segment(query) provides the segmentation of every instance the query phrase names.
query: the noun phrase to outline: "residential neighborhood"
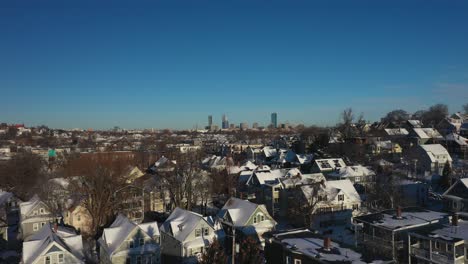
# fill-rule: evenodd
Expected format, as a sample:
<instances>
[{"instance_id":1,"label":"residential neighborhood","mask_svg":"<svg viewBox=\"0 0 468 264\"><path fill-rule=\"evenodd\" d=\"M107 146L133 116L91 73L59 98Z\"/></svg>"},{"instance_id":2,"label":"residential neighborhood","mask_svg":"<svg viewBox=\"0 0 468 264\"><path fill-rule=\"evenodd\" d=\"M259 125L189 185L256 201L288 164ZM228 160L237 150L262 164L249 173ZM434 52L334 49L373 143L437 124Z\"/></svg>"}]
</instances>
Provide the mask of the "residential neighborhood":
<instances>
[{"instance_id":1,"label":"residential neighborhood","mask_svg":"<svg viewBox=\"0 0 468 264\"><path fill-rule=\"evenodd\" d=\"M0 0L0 264L468 264L468 0L153 0Z\"/></svg>"},{"instance_id":2,"label":"residential neighborhood","mask_svg":"<svg viewBox=\"0 0 468 264\"><path fill-rule=\"evenodd\" d=\"M334 127L235 128L184 131L124 130L65 130L4 124L1 149L7 149L1 163L2 176L0 198L1 260L8 263L209 263L214 257L218 263L251 263L243 258L247 254L260 263L420 263L463 263L466 259L463 228L467 220L468 163L463 152L465 148L454 147L454 142L464 143L457 127L462 127L468 120L468 114L455 113L457 125L448 132L426 127L420 119L392 121L391 112L379 122L367 123L366 132L359 132L358 124L341 123ZM446 123L451 117L447 114L438 124Z\"/></svg>"}]
</instances>

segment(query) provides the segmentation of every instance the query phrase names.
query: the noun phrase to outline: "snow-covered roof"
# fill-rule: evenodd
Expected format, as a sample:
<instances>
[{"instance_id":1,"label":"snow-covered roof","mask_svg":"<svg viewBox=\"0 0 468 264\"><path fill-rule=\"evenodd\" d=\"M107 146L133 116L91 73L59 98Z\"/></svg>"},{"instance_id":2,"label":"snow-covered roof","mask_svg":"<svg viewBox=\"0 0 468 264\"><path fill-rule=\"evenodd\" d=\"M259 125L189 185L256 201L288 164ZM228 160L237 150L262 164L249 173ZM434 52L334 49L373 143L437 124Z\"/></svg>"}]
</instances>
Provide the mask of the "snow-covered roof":
<instances>
[{"instance_id":1,"label":"snow-covered roof","mask_svg":"<svg viewBox=\"0 0 468 264\"><path fill-rule=\"evenodd\" d=\"M19 205L20 209L20 214L22 215L26 215L30 213L30 211L40 203L41 203L40 198L37 196L39 195L34 195L29 201L20 203Z\"/></svg>"},{"instance_id":2,"label":"snow-covered roof","mask_svg":"<svg viewBox=\"0 0 468 264\"><path fill-rule=\"evenodd\" d=\"M312 185L307 185L301 186L301 190L304 194L307 199L313 199L316 195L315 191L324 192L327 196L327 200L330 201L336 200L335 199L338 194L344 194L347 198L348 201L352 203L356 202L357 203L361 202L361 199L355 188L352 183L348 178L344 180L340 180L326 181L323 185L319 183ZM319 187L319 189L315 188Z\"/></svg>"},{"instance_id":3,"label":"snow-covered roof","mask_svg":"<svg viewBox=\"0 0 468 264\"><path fill-rule=\"evenodd\" d=\"M138 228L143 232L152 238L160 235L159 230L157 222L151 222L139 224L133 222L123 215L119 214L109 228L105 228L102 236L100 240L103 243L107 246L109 255L112 255L127 238L131 232Z\"/></svg>"},{"instance_id":4,"label":"snow-covered roof","mask_svg":"<svg viewBox=\"0 0 468 264\"><path fill-rule=\"evenodd\" d=\"M340 168L333 172L328 175L328 176L336 178L360 177L371 176L375 175L375 172L368 168L361 165L357 165L353 166L349 166Z\"/></svg>"},{"instance_id":5,"label":"snow-covered roof","mask_svg":"<svg viewBox=\"0 0 468 264\"><path fill-rule=\"evenodd\" d=\"M23 243L23 263L33 263L40 256L45 253L51 246L55 245L65 251L68 251L82 263L84 257L83 252L83 246L82 239L81 235L77 235L72 231L67 228L59 226L57 233L53 229L53 224L48 224L44 225L40 231L31 237L29 241Z\"/></svg>"},{"instance_id":6,"label":"snow-covered roof","mask_svg":"<svg viewBox=\"0 0 468 264\"><path fill-rule=\"evenodd\" d=\"M387 134L391 136L405 136L409 134L409 132L404 128L395 128L391 129L384 129Z\"/></svg>"},{"instance_id":7,"label":"snow-covered roof","mask_svg":"<svg viewBox=\"0 0 468 264\"><path fill-rule=\"evenodd\" d=\"M182 209L177 207L173 211L166 221L161 225L161 231L172 235L177 240L182 242L186 240L186 239L192 232L200 221L205 221L208 225L212 227L212 225L201 215L194 212Z\"/></svg>"},{"instance_id":8,"label":"snow-covered roof","mask_svg":"<svg viewBox=\"0 0 468 264\"><path fill-rule=\"evenodd\" d=\"M324 244L324 239L306 229L301 230L293 230L280 233L273 235L276 239L284 245L289 250L302 253L312 259L316 259L322 262L331 263L347 263L364 264L368 262L362 261L362 255L349 248L346 248L335 242L331 242L331 246L330 250L324 250L323 246Z\"/></svg>"},{"instance_id":9,"label":"snow-covered roof","mask_svg":"<svg viewBox=\"0 0 468 264\"><path fill-rule=\"evenodd\" d=\"M458 145L463 146L464 146L468 145L468 139L465 138L459 135L454 133L449 133L451 134L446 135L445 140L449 141L453 141L457 143Z\"/></svg>"},{"instance_id":10,"label":"snow-covered roof","mask_svg":"<svg viewBox=\"0 0 468 264\"><path fill-rule=\"evenodd\" d=\"M422 234L430 237L437 239L442 239L448 241L453 241L462 240L467 241L468 239L468 221L467 221L460 219L456 227L452 225L446 224L442 225L438 225L430 231L426 230L420 230L425 232Z\"/></svg>"},{"instance_id":11,"label":"snow-covered roof","mask_svg":"<svg viewBox=\"0 0 468 264\"><path fill-rule=\"evenodd\" d=\"M167 158L164 156L162 156L159 160L155 162L154 166L157 168L162 166L166 164L166 163L170 161L173 164L177 164L176 163L175 161L171 161Z\"/></svg>"},{"instance_id":12,"label":"snow-covered roof","mask_svg":"<svg viewBox=\"0 0 468 264\"><path fill-rule=\"evenodd\" d=\"M297 154L296 156L300 164L307 164L312 162L313 158L313 154Z\"/></svg>"},{"instance_id":13,"label":"snow-covered roof","mask_svg":"<svg viewBox=\"0 0 468 264\"><path fill-rule=\"evenodd\" d=\"M441 212L432 211L420 208L402 208L401 218L397 218L395 210L388 210L378 213L366 215L355 217L355 220L362 221L374 224L374 225L393 230L409 228L413 227L426 225L430 223L436 223L445 218L448 217L448 214Z\"/></svg>"},{"instance_id":14,"label":"snow-covered roof","mask_svg":"<svg viewBox=\"0 0 468 264\"><path fill-rule=\"evenodd\" d=\"M412 127L417 128L421 127L422 125L421 121L419 120L408 120L408 122Z\"/></svg>"},{"instance_id":15,"label":"snow-covered roof","mask_svg":"<svg viewBox=\"0 0 468 264\"><path fill-rule=\"evenodd\" d=\"M239 227L245 226L252 215L259 207L264 213L268 213L265 207L266 206L253 203L248 201L233 197L231 197L226 203L221 210L219 214L222 217L228 211L234 226Z\"/></svg>"},{"instance_id":16,"label":"snow-covered roof","mask_svg":"<svg viewBox=\"0 0 468 264\"><path fill-rule=\"evenodd\" d=\"M321 173L314 173L312 174L301 174L298 179L298 177L296 176L284 178L280 180L283 185L284 188L289 188L295 186L303 185L308 184L318 183L322 181L326 181L326 180L325 176Z\"/></svg>"},{"instance_id":17,"label":"snow-covered roof","mask_svg":"<svg viewBox=\"0 0 468 264\"><path fill-rule=\"evenodd\" d=\"M263 150L265 157L270 158L270 157L274 157L278 155L278 153L276 149L270 146L267 146L263 148Z\"/></svg>"},{"instance_id":18,"label":"snow-covered roof","mask_svg":"<svg viewBox=\"0 0 468 264\"><path fill-rule=\"evenodd\" d=\"M420 145L420 146L427 154L433 163L434 162L442 159L437 157L442 156L445 160L445 158L450 161L452 161L452 160L447 150L440 144L427 144L425 145Z\"/></svg>"},{"instance_id":19,"label":"snow-covered roof","mask_svg":"<svg viewBox=\"0 0 468 264\"><path fill-rule=\"evenodd\" d=\"M444 138L442 136L436 129L432 128L413 128L414 132L416 133L419 138L423 139L427 139L432 138L440 139Z\"/></svg>"},{"instance_id":20,"label":"snow-covered roof","mask_svg":"<svg viewBox=\"0 0 468 264\"><path fill-rule=\"evenodd\" d=\"M340 158L333 158L331 159L321 159L315 160L315 163L321 171L333 170L337 168L344 167L346 166L345 162Z\"/></svg>"},{"instance_id":21,"label":"snow-covered roof","mask_svg":"<svg viewBox=\"0 0 468 264\"><path fill-rule=\"evenodd\" d=\"M279 182L279 179L285 176L284 171L280 169L275 169L277 170L261 171L255 171L252 177L255 176L260 184L261 185L268 183L275 182Z\"/></svg>"}]
</instances>

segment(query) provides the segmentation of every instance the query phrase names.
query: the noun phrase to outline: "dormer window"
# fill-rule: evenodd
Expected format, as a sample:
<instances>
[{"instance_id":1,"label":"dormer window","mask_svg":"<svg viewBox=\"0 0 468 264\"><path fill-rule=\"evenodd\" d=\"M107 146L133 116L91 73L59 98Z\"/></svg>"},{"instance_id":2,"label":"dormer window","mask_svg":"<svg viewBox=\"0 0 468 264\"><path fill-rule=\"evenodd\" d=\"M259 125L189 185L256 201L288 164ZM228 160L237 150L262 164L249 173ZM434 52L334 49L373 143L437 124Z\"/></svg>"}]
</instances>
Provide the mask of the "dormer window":
<instances>
[{"instance_id":1,"label":"dormer window","mask_svg":"<svg viewBox=\"0 0 468 264\"><path fill-rule=\"evenodd\" d=\"M338 195L338 201L344 201L344 195L342 194L340 195Z\"/></svg>"}]
</instances>

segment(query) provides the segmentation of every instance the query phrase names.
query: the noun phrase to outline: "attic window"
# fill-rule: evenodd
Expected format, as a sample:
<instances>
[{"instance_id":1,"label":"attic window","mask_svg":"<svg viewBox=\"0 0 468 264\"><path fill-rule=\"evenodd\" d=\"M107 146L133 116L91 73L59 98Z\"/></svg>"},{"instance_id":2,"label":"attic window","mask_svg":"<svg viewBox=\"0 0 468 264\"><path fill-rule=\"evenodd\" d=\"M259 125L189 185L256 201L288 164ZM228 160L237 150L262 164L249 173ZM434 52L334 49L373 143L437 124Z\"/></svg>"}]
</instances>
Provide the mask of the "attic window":
<instances>
[{"instance_id":1,"label":"attic window","mask_svg":"<svg viewBox=\"0 0 468 264\"><path fill-rule=\"evenodd\" d=\"M342 195L338 195L338 201L344 201L344 195L340 194Z\"/></svg>"},{"instance_id":2,"label":"attic window","mask_svg":"<svg viewBox=\"0 0 468 264\"><path fill-rule=\"evenodd\" d=\"M204 236L208 236L209 234L209 229L208 228L204 228L203 230Z\"/></svg>"},{"instance_id":3,"label":"attic window","mask_svg":"<svg viewBox=\"0 0 468 264\"><path fill-rule=\"evenodd\" d=\"M39 211L40 214L44 214L44 208L40 208Z\"/></svg>"},{"instance_id":4,"label":"attic window","mask_svg":"<svg viewBox=\"0 0 468 264\"><path fill-rule=\"evenodd\" d=\"M60 263L64 263L64 255L62 254L58 254L58 262Z\"/></svg>"},{"instance_id":5,"label":"attic window","mask_svg":"<svg viewBox=\"0 0 468 264\"><path fill-rule=\"evenodd\" d=\"M51 262L50 256L46 256L45 259L45 264L50 264Z\"/></svg>"},{"instance_id":6,"label":"attic window","mask_svg":"<svg viewBox=\"0 0 468 264\"><path fill-rule=\"evenodd\" d=\"M195 237L197 237L201 236L201 230L199 229L195 229Z\"/></svg>"}]
</instances>

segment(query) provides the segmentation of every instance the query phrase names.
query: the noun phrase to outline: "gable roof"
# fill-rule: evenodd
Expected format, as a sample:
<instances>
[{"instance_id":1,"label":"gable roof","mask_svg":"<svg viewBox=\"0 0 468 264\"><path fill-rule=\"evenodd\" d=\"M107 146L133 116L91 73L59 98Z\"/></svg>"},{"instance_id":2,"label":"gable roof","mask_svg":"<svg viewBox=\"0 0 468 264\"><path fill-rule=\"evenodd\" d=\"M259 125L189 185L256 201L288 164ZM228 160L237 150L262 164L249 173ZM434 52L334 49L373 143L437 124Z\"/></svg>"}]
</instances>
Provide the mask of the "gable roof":
<instances>
[{"instance_id":1,"label":"gable roof","mask_svg":"<svg viewBox=\"0 0 468 264\"><path fill-rule=\"evenodd\" d=\"M350 166L344 167L337 169L337 171L331 173L327 176L333 177L340 178L354 177L365 176L370 176L375 175L375 172L366 167L365 167L361 165L356 165L354 166Z\"/></svg>"},{"instance_id":2,"label":"gable roof","mask_svg":"<svg viewBox=\"0 0 468 264\"><path fill-rule=\"evenodd\" d=\"M213 227L211 223L206 220L203 216L194 212L182 209L178 207L173 210L173 211L166 221L161 225L161 231L172 235L176 239L181 242L186 240L186 239L192 232L200 221L205 221L209 226Z\"/></svg>"},{"instance_id":3,"label":"gable roof","mask_svg":"<svg viewBox=\"0 0 468 264\"><path fill-rule=\"evenodd\" d=\"M447 156L447 158L449 161L453 161L452 160L447 150L440 144L427 144L425 145L420 145L420 146L427 154L431 160L433 162L437 161L437 160L436 156L441 155Z\"/></svg>"},{"instance_id":4,"label":"gable roof","mask_svg":"<svg viewBox=\"0 0 468 264\"><path fill-rule=\"evenodd\" d=\"M248 201L233 197L231 197L226 203L220 211L219 216L222 217L228 212L234 226L245 226L252 215L259 207L266 215L268 213L265 206L253 203Z\"/></svg>"},{"instance_id":5,"label":"gable roof","mask_svg":"<svg viewBox=\"0 0 468 264\"><path fill-rule=\"evenodd\" d=\"M159 235L159 230L157 222L150 222L141 224L137 224L129 220L128 218L121 214L119 214L109 228L105 228L102 236L100 240L106 244L110 255L114 254L115 252L120 246L127 238L131 232L138 228L143 232L149 236L153 238L155 236Z\"/></svg>"},{"instance_id":6,"label":"gable roof","mask_svg":"<svg viewBox=\"0 0 468 264\"><path fill-rule=\"evenodd\" d=\"M31 214L29 213L40 204L41 204L46 207L47 207L40 199L38 196L39 195L34 195L29 201L20 203L19 205L20 209L20 214L22 215L26 215Z\"/></svg>"},{"instance_id":7,"label":"gable roof","mask_svg":"<svg viewBox=\"0 0 468 264\"><path fill-rule=\"evenodd\" d=\"M54 232L53 228L51 223L44 225L42 229L37 233L31 237L31 240L23 243L23 254L22 258L24 263L32 263L47 250L53 246L56 246L63 250L68 252L81 262L84 257L83 252L83 246L82 239L81 235L77 235L72 231L70 229L58 226L58 232Z\"/></svg>"},{"instance_id":8,"label":"gable roof","mask_svg":"<svg viewBox=\"0 0 468 264\"><path fill-rule=\"evenodd\" d=\"M316 195L315 191L317 186L319 186L319 190L326 193L328 201L334 200L337 195L342 192L351 202L361 202L361 198L354 187L352 183L348 178L344 180L338 180L326 181L323 185L319 183L318 184L301 186L301 190L306 198L310 199Z\"/></svg>"}]
</instances>

